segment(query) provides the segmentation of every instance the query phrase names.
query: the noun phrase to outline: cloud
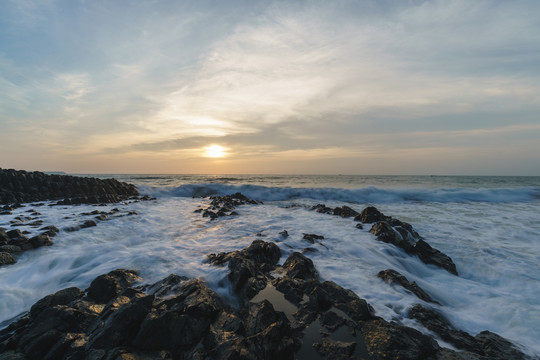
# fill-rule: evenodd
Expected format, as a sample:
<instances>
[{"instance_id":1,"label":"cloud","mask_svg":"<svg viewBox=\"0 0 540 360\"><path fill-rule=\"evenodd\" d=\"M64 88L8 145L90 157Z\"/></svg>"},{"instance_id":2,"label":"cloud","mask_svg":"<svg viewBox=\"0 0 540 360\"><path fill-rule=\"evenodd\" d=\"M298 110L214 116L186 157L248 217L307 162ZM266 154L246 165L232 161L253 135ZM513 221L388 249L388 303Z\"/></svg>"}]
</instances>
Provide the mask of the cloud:
<instances>
[{"instance_id":1,"label":"cloud","mask_svg":"<svg viewBox=\"0 0 540 360\"><path fill-rule=\"evenodd\" d=\"M514 3L488 1L436 0L403 2L372 1L304 2L256 2L220 3L200 2L191 4L174 2L142 3L128 7L120 2L51 2L32 9L31 1L11 8L34 20L33 24L10 23L8 27L13 36L0 59L0 109L6 137L14 134L56 156L67 151L83 158L109 153L118 156L163 156L168 151L179 159L197 156L200 149L214 142L231 149L229 158L304 156L358 156L388 153L391 157L405 150L484 146L491 149L488 138L512 138L512 145L532 131L540 108L540 73L537 67L540 45L540 25L534 16L540 6L534 1ZM523 152L537 151L538 146L523 143ZM46 9L47 21L38 17L39 9ZM29 40L27 48L21 52L19 44ZM28 56L32 51L43 56Z\"/></svg>"}]
</instances>

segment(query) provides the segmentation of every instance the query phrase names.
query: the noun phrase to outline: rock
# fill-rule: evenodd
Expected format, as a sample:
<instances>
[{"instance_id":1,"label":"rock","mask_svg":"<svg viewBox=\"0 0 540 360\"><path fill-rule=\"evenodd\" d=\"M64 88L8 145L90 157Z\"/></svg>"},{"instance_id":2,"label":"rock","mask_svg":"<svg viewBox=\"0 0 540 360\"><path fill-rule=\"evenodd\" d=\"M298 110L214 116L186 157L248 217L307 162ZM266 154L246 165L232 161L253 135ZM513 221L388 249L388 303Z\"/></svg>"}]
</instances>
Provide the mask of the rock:
<instances>
[{"instance_id":1,"label":"rock","mask_svg":"<svg viewBox=\"0 0 540 360\"><path fill-rule=\"evenodd\" d=\"M322 213L329 214L333 213L333 209L332 209L328 207L324 204L318 204L314 206L313 205L312 209L319 213Z\"/></svg>"},{"instance_id":2,"label":"rock","mask_svg":"<svg viewBox=\"0 0 540 360\"><path fill-rule=\"evenodd\" d=\"M380 221L373 225L370 232L377 236L377 240L392 244L402 249L409 254L416 255L426 264L432 264L442 268L455 275L458 275L455 264L449 256L433 248L416 233L409 224L404 223L397 220L391 219L388 221ZM398 227L392 227L393 224Z\"/></svg>"},{"instance_id":3,"label":"rock","mask_svg":"<svg viewBox=\"0 0 540 360\"><path fill-rule=\"evenodd\" d=\"M109 272L108 274L102 275L93 280L90 286L86 291L89 297L98 303L106 303L116 296L122 291L140 279L138 276L136 271L120 269Z\"/></svg>"},{"instance_id":4,"label":"rock","mask_svg":"<svg viewBox=\"0 0 540 360\"><path fill-rule=\"evenodd\" d=\"M153 307L142 323L133 343L139 348L145 350L158 350L162 349L173 351L183 350L194 346L201 341L203 337L209 330L210 325L216 318L222 306L221 302L215 293L199 280L191 280L181 284L183 291L178 295L162 302Z\"/></svg>"},{"instance_id":5,"label":"rock","mask_svg":"<svg viewBox=\"0 0 540 360\"><path fill-rule=\"evenodd\" d=\"M288 234L287 230L282 230L284 231L279 232L279 234L282 238L286 238L289 237L289 232Z\"/></svg>"},{"instance_id":6,"label":"rock","mask_svg":"<svg viewBox=\"0 0 540 360\"><path fill-rule=\"evenodd\" d=\"M108 349L131 344L135 338L142 323L146 318L152 307L154 296L150 295L131 289L125 289L112 304L108 305L96 320L88 333L88 343L87 348L96 349Z\"/></svg>"},{"instance_id":7,"label":"rock","mask_svg":"<svg viewBox=\"0 0 540 360\"><path fill-rule=\"evenodd\" d=\"M15 238L10 239L9 243L7 244L11 245L16 246L22 249L23 251L33 249L33 247L28 238L26 238L23 234L21 237Z\"/></svg>"},{"instance_id":8,"label":"rock","mask_svg":"<svg viewBox=\"0 0 540 360\"><path fill-rule=\"evenodd\" d=\"M14 253L22 252L22 250L20 247L13 245L4 245L0 246L0 252L5 252L13 254Z\"/></svg>"},{"instance_id":9,"label":"rock","mask_svg":"<svg viewBox=\"0 0 540 360\"><path fill-rule=\"evenodd\" d=\"M388 323L381 319L378 320L368 321L360 323L361 333L365 341L369 354L376 359L428 359L435 355L440 349L436 341L430 337L421 333L414 329L396 324L392 322Z\"/></svg>"},{"instance_id":10,"label":"rock","mask_svg":"<svg viewBox=\"0 0 540 360\"><path fill-rule=\"evenodd\" d=\"M25 237L23 233L18 229L14 229L9 231L5 234L7 235L9 239L14 239L18 238Z\"/></svg>"},{"instance_id":11,"label":"rock","mask_svg":"<svg viewBox=\"0 0 540 360\"><path fill-rule=\"evenodd\" d=\"M49 175L39 172L33 172L19 171L11 169L0 169L0 204L7 204L17 202L27 202L47 200L53 200L66 199L58 203L65 204L73 204L93 202L97 203L104 202L115 202L126 199L130 196L138 195L138 191L134 185L125 183L112 179L102 179L63 175ZM22 206L20 204L16 204L13 208Z\"/></svg>"},{"instance_id":12,"label":"rock","mask_svg":"<svg viewBox=\"0 0 540 360\"><path fill-rule=\"evenodd\" d=\"M386 282L390 284L396 284L406 289L414 294L419 298L427 302L435 303L440 305L441 304L434 300L427 293L414 282L409 282L406 277L402 275L398 272L392 269L388 269L378 273L377 276L382 279Z\"/></svg>"},{"instance_id":13,"label":"rock","mask_svg":"<svg viewBox=\"0 0 540 360\"><path fill-rule=\"evenodd\" d=\"M359 215L359 213L353 209L347 206L343 206L341 207L337 207L333 210L333 214L344 218L355 217Z\"/></svg>"},{"instance_id":14,"label":"rock","mask_svg":"<svg viewBox=\"0 0 540 360\"><path fill-rule=\"evenodd\" d=\"M287 275L291 278L297 278L306 280L311 279L318 279L318 273L315 268L311 259L298 252L293 252L287 259L283 265L283 269L285 270Z\"/></svg>"},{"instance_id":15,"label":"rock","mask_svg":"<svg viewBox=\"0 0 540 360\"><path fill-rule=\"evenodd\" d=\"M63 289L53 294L47 296L41 299L32 306L30 312L32 316L36 316L39 312L49 307L59 305L68 305L75 300L81 298L84 294L84 292L78 288L74 287Z\"/></svg>"},{"instance_id":16,"label":"rock","mask_svg":"<svg viewBox=\"0 0 540 360\"><path fill-rule=\"evenodd\" d=\"M325 338L322 343L314 343L313 346L320 355L329 360L347 359L351 359L354 353L356 346L356 342L349 342L337 341Z\"/></svg>"},{"instance_id":17,"label":"rock","mask_svg":"<svg viewBox=\"0 0 540 360\"><path fill-rule=\"evenodd\" d=\"M86 220L85 222L80 225L81 230L83 228L93 227L98 225L97 224L95 221L91 220Z\"/></svg>"},{"instance_id":18,"label":"rock","mask_svg":"<svg viewBox=\"0 0 540 360\"><path fill-rule=\"evenodd\" d=\"M492 332L486 330L481 332L475 336L475 338L482 348L486 356L491 359L521 360L526 358L524 354L515 347L512 343L498 335Z\"/></svg>"},{"instance_id":19,"label":"rock","mask_svg":"<svg viewBox=\"0 0 540 360\"><path fill-rule=\"evenodd\" d=\"M46 231L44 232L50 236L48 237L52 237L56 236L59 231L60 230L56 227L51 225L43 227L42 228L38 230L42 231Z\"/></svg>"},{"instance_id":20,"label":"rock","mask_svg":"<svg viewBox=\"0 0 540 360\"><path fill-rule=\"evenodd\" d=\"M0 266L3 265L10 265L16 263L16 261L10 253L6 252L0 252Z\"/></svg>"},{"instance_id":21,"label":"rock","mask_svg":"<svg viewBox=\"0 0 540 360\"><path fill-rule=\"evenodd\" d=\"M363 229L363 227L361 223L359 223L354 226L359 229Z\"/></svg>"},{"instance_id":22,"label":"rock","mask_svg":"<svg viewBox=\"0 0 540 360\"><path fill-rule=\"evenodd\" d=\"M432 264L442 268L453 274L457 276L458 274L456 267L451 258L447 255L443 253L438 250L431 247L428 243L421 239L415 244L415 252L424 263L428 264Z\"/></svg>"},{"instance_id":23,"label":"rock","mask_svg":"<svg viewBox=\"0 0 540 360\"><path fill-rule=\"evenodd\" d=\"M432 309L431 310L418 304L409 309L409 317L417 320L428 329L439 335L443 340L448 342L460 349L463 349L480 355L484 355L482 348L475 338L463 331L456 329L443 315Z\"/></svg>"},{"instance_id":24,"label":"rock","mask_svg":"<svg viewBox=\"0 0 540 360\"><path fill-rule=\"evenodd\" d=\"M53 245L53 244L48 234L44 233L45 234L38 235L33 237L29 239L29 241L34 248L37 248L43 246L49 246Z\"/></svg>"},{"instance_id":25,"label":"rock","mask_svg":"<svg viewBox=\"0 0 540 360\"><path fill-rule=\"evenodd\" d=\"M410 254L414 252L415 243L408 239L404 239L401 234L392 227L389 223L384 221L380 221L375 224L370 230L370 232L377 236L377 240L393 244L401 248Z\"/></svg>"},{"instance_id":26,"label":"rock","mask_svg":"<svg viewBox=\"0 0 540 360\"><path fill-rule=\"evenodd\" d=\"M355 217L354 220L357 221L364 223L372 223L386 220L386 216L379 211L379 210L374 207L367 207L360 212L360 214Z\"/></svg>"},{"instance_id":27,"label":"rock","mask_svg":"<svg viewBox=\"0 0 540 360\"><path fill-rule=\"evenodd\" d=\"M308 241L312 244L314 244L316 240L319 240L324 239L324 236L315 234L308 234L304 233L303 235L303 239Z\"/></svg>"}]
</instances>

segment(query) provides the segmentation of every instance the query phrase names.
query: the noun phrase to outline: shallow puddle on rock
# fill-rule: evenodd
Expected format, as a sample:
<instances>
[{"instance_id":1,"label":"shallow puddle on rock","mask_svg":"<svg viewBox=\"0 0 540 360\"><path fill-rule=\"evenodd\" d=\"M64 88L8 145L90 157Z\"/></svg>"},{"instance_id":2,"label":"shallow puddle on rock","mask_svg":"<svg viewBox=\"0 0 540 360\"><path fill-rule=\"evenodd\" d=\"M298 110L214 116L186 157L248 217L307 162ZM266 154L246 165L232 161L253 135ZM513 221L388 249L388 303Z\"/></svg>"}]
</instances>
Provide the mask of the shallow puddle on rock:
<instances>
[{"instance_id":1,"label":"shallow puddle on rock","mask_svg":"<svg viewBox=\"0 0 540 360\"><path fill-rule=\"evenodd\" d=\"M255 304L264 300L268 300L273 306L276 311L283 312L291 323L295 323L296 321L292 314L298 311L298 308L284 297L283 293L279 292L273 285L269 284L250 301Z\"/></svg>"}]
</instances>

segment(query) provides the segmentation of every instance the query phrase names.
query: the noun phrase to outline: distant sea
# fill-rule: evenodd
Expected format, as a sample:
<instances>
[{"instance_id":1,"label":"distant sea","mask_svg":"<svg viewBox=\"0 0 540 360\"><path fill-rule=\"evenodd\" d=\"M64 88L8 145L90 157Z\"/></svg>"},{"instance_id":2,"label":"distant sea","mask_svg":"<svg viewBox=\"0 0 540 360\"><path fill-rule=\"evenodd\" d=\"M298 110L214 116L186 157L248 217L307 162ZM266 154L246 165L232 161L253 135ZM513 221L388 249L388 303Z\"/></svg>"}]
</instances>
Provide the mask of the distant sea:
<instances>
[{"instance_id":1,"label":"distant sea","mask_svg":"<svg viewBox=\"0 0 540 360\"><path fill-rule=\"evenodd\" d=\"M454 176L246 175L138 175L87 174L99 178L111 177L137 185L141 193L157 197L156 201L116 205L139 214L110 220L75 233L61 232L52 247L24 253L14 266L0 268L0 322L27 309L40 297L68 286L87 287L94 277L118 267L138 269L146 282L158 280L171 273L193 277L202 277L220 294L231 297L230 289L222 281L226 276L226 269L209 265L205 260L208 253L241 249L256 239L276 242L282 250L284 260L291 252L313 247L315 251L308 254L324 279L331 280L354 291L374 307L378 315L426 331L417 323L407 318L407 310L420 300L403 289L390 286L375 276L381 270L394 269L416 282L442 305L436 307L457 327L474 334L484 330L493 331L517 343L530 355L540 355L540 187L540 177ZM429 244L450 256L456 264L459 276L425 264L392 245L377 241L366 224L363 230L356 229L353 220L313 212L310 207L321 202L331 207L346 205L358 211L367 206L375 206L385 214L409 223ZM203 196L231 194L238 191L265 204L242 206L236 210L240 215L210 221L194 211L209 204ZM96 207L85 205L78 207L48 207L42 212L49 224L65 226L78 222L83 213ZM303 233L314 233L326 237L321 244L312 245L303 240ZM8 225L11 217L2 217L0 226ZM283 238L278 233L286 229L291 236Z\"/></svg>"}]
</instances>

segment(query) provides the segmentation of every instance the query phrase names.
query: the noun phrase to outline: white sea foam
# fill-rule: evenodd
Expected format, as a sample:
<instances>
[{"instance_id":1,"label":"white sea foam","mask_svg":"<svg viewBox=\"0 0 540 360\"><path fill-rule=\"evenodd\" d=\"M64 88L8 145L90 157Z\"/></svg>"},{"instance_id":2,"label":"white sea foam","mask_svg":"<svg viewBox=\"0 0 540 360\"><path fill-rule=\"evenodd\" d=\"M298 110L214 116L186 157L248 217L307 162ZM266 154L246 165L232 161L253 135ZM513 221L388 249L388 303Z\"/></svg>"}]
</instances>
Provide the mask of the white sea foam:
<instances>
[{"instance_id":1,"label":"white sea foam","mask_svg":"<svg viewBox=\"0 0 540 360\"><path fill-rule=\"evenodd\" d=\"M540 256L540 201L534 200L536 189L479 189L480 195L471 190L417 189L412 192L423 199L410 201L410 192L398 189L299 189L274 187L213 184L204 184L165 188L146 188L159 198L155 201L97 207L88 205L69 207L36 207L45 225L72 226L93 217L81 214L95 209L109 211L114 207L120 208L122 214L136 210L140 215L111 218L93 227L74 232L60 231L52 247L28 251L18 257L16 265L0 267L0 323L26 310L41 297L69 286L88 287L92 278L119 267L139 270L145 282L157 281L171 273L193 277L202 277L221 295L230 296L230 290L222 280L226 277L227 269L206 264L206 254L243 248L256 239L276 242L283 252L282 263L291 252L311 247L318 251L308 254L325 280L332 280L354 291L374 307L378 315L388 320L396 318L408 325L422 329L418 324L406 318L407 309L421 300L402 289L390 286L375 276L379 271L392 268L416 282L443 305L438 307L456 326L474 334L486 329L500 334L523 346L528 353L539 355L540 349L537 340L540 336L540 269L538 263ZM460 275L456 277L441 269L427 265L392 245L379 242L368 232L369 224L362 230L356 229L354 220L313 212L308 207L323 201L332 207L346 204L359 211L368 204L375 205L386 214L410 223L431 245L452 257ZM208 203L208 199L192 198L193 195L228 194L239 191L253 198L266 201L264 205L237 207L240 216L211 221L194 212L198 207ZM15 211L13 215L0 217L0 226L8 227L11 219L26 212L29 206ZM315 233L325 237L320 243L310 244L303 239L303 233ZM278 233L286 228L290 235L283 239ZM292 203L306 206L287 208Z\"/></svg>"},{"instance_id":2,"label":"white sea foam","mask_svg":"<svg viewBox=\"0 0 540 360\"><path fill-rule=\"evenodd\" d=\"M222 196L239 191L250 198L265 201L281 201L307 198L322 201L338 201L356 203L385 203L410 201L421 202L524 202L540 200L540 188L536 187L504 188L485 188L481 189L461 188L439 188L435 189L415 188L388 189L371 186L354 189L278 187L255 185L234 185L219 183L200 183L196 184L187 184L169 187L162 187L140 186L143 192L156 196L196 197L216 195Z\"/></svg>"}]
</instances>

